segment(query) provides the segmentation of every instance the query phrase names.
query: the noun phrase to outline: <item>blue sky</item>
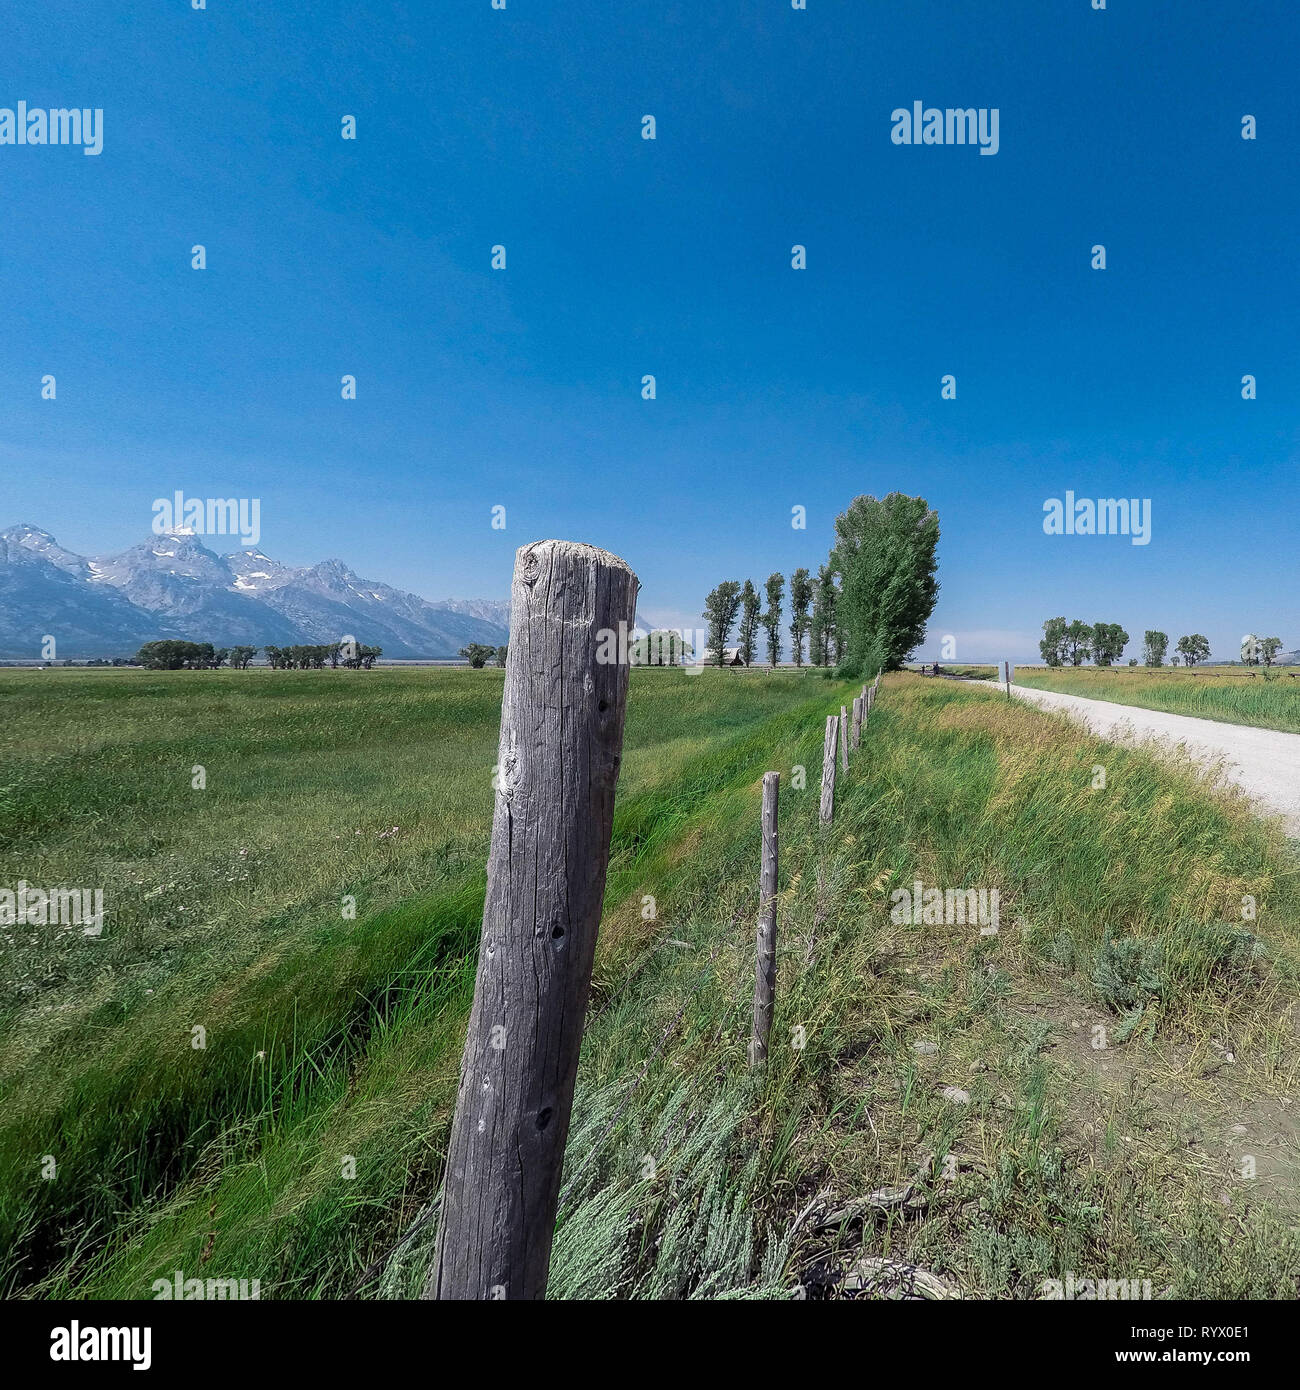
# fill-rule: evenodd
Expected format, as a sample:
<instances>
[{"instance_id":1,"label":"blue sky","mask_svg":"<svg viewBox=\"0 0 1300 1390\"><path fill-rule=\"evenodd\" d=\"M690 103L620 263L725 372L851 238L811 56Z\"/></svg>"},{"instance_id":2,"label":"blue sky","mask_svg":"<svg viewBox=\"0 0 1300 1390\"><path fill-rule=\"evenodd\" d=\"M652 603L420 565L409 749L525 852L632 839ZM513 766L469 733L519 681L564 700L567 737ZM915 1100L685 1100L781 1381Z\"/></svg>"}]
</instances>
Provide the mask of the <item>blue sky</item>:
<instances>
[{"instance_id":1,"label":"blue sky","mask_svg":"<svg viewBox=\"0 0 1300 1390\"><path fill-rule=\"evenodd\" d=\"M953 633L960 659L1029 658L1045 616L1121 621L1139 649L1143 628L1206 633L1221 657L1250 629L1300 647L1294 587L1300 385L1297 268L1300 10L1285 0L1201 0L1194 6L1122 0L982 3L744 0L666 3L553 0L316 3L301 7L159 0L125 8L51 0L7 15L0 105L103 107L104 152L0 145L0 526L29 520L81 553L114 552L148 534L154 497L260 497L263 551L289 564L338 555L363 574L428 595L505 596L515 547L546 535L586 540L622 554L641 576L643 617L693 627L710 586L824 560L836 514L858 493L922 493L941 515L940 599L922 655ZM1044 536L1042 503L1065 493L1151 498L1152 538ZM891 143L891 111L914 103L1000 110L1000 151ZM793 244L807 246L808 270L789 268ZM340 399L342 374L356 375L358 399ZM57 400L39 398L43 374L57 376ZM193 244L207 247L208 269L189 268ZM1258 378L1258 400L1240 399L1244 374ZM1093 244L1106 245L1108 269L1090 269ZM1242 115L1257 117L1258 139L1241 140ZM340 138L342 115L357 117L357 140ZM489 267L495 243L507 246L507 270ZM957 400L939 398L945 373L957 377ZM807 531L790 528L792 506L807 508Z\"/></svg>"}]
</instances>

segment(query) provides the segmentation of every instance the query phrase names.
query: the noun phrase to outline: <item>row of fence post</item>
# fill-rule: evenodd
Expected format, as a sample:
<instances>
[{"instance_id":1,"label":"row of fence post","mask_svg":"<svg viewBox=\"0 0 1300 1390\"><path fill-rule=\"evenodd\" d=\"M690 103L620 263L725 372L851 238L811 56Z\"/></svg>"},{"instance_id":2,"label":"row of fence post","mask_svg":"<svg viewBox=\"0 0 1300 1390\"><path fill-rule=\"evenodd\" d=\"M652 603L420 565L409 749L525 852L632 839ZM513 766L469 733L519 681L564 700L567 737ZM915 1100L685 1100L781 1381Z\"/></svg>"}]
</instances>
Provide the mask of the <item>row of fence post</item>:
<instances>
[{"instance_id":1,"label":"row of fence post","mask_svg":"<svg viewBox=\"0 0 1300 1390\"><path fill-rule=\"evenodd\" d=\"M752 1040L750 1046L750 1066L758 1069L765 1064L774 1009L777 943L776 895L779 871L777 828L779 773L769 771L763 776L762 848ZM848 771L850 747L855 752L860 749L862 727L870 711L880 680L879 673L871 685L863 685L861 695L852 700L852 719L843 705L838 716L828 715L825 731L819 820L825 826L833 822L837 757L841 771Z\"/></svg>"},{"instance_id":2,"label":"row of fence post","mask_svg":"<svg viewBox=\"0 0 1300 1390\"><path fill-rule=\"evenodd\" d=\"M857 752L861 738L861 729L869 714L879 683L879 673L871 686L864 685L860 696L854 698L852 720L850 725L845 707L841 706L840 714L828 716L824 743L820 811L820 819L823 824L833 823L835 793L837 752L841 772L848 771L850 748Z\"/></svg>"},{"instance_id":3,"label":"row of fence post","mask_svg":"<svg viewBox=\"0 0 1300 1390\"><path fill-rule=\"evenodd\" d=\"M608 634L632 629L639 581L622 559L588 545L543 540L516 553L488 876L474 996L448 1147L437 1245L423 1297L443 1300L544 1298L562 1171L605 885L628 685L628 664L603 658ZM762 842L750 1065L761 1068L767 1057L776 991L779 773L770 770L762 781ZM820 813L823 825L833 821L837 755L846 773L879 686L879 674L846 709L826 721Z\"/></svg>"}]
</instances>

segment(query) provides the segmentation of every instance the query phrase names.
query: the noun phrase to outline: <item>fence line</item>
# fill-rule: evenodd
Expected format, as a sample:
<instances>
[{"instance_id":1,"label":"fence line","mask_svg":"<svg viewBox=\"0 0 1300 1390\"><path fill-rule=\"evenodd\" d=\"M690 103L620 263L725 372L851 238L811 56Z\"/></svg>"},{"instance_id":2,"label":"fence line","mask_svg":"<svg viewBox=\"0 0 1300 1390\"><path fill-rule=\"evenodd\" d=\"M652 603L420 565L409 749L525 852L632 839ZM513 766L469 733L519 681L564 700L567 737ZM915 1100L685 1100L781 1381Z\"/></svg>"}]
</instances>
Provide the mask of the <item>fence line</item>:
<instances>
[{"instance_id":1,"label":"fence line","mask_svg":"<svg viewBox=\"0 0 1300 1390\"><path fill-rule=\"evenodd\" d=\"M632 625L638 580L620 559L588 546L546 540L518 551L512 597L510 652L502 710L498 784L474 1001L465 1046L442 1192L415 1224L418 1229L438 1210L442 1216L425 1299L541 1299L545 1293L557 1209L623 1114L700 988L722 943L715 946L693 988L599 1140L560 1191L560 1181L603 898L628 685L628 663L596 661L597 633ZM750 1067L759 1070L766 1062L775 1007L777 947L779 773L769 770L762 779L761 854ZM837 767L846 775L880 682L880 675L853 700L852 725L846 707L826 718L819 821L833 824ZM370 1266L353 1292L365 1286L376 1270Z\"/></svg>"}]
</instances>

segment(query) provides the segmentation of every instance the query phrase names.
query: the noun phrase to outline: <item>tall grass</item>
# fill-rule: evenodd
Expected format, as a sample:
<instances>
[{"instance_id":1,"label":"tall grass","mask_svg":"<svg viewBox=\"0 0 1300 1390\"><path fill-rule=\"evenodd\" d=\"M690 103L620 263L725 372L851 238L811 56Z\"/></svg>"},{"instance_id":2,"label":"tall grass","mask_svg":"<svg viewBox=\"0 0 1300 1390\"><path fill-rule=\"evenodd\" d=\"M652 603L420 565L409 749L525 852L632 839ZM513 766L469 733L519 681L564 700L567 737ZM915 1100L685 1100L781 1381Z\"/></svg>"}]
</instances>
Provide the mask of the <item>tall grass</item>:
<instances>
[{"instance_id":1,"label":"tall grass","mask_svg":"<svg viewBox=\"0 0 1300 1390\"><path fill-rule=\"evenodd\" d=\"M7 785L16 816L5 825L5 866L33 883L107 883L108 925L102 942L33 926L7 942L9 1017L0 1049L8 1074L7 1104L0 1125L0 1243L9 1286L75 1263L130 1227L131 1219L217 1152L244 1154L247 1139L293 1115L329 1074L345 1074L426 980L447 972L461 978L481 912L501 676L490 672L355 673L203 674L78 673L38 695L16 681L2 685L12 702ZM619 867L650 852L728 773L706 751L736 741L807 696L806 684L781 677L730 681L727 673L638 672L629 717L610 885L612 904L627 892ZM174 864L226 857L239 864L252 843L258 859L232 893L220 879L181 869L171 913L151 917L150 896ZM56 1182L39 1176L45 1153L59 1163ZM192 766L208 770L206 791L191 788ZM345 893L358 899L356 919L341 914ZM85 788L93 784L98 813L88 818ZM123 843L138 857L121 873Z\"/></svg>"},{"instance_id":2,"label":"tall grass","mask_svg":"<svg viewBox=\"0 0 1300 1390\"><path fill-rule=\"evenodd\" d=\"M1300 884L1293 850L1234 793L1209 787L1194 767L1100 742L1064 720L956 683L887 679L826 831L816 820L822 714L844 702L840 688L810 681L783 709L747 726L738 720L661 782L621 795L594 996L588 1018L552 1268L552 1296L656 1298L838 1296L840 1273L861 1255L917 1262L973 1297L1037 1297L1046 1278L1151 1277L1156 1288L1196 1297L1290 1296L1300 1275L1295 1183L1247 1184L1223 1161L1234 1123L1281 1128L1300 1072L1292 1016L1300 951ZM91 1248L66 1245L34 1292L134 1298L175 1269L262 1280L264 1296L341 1297L370 1270L362 1296L408 1297L420 1289L437 1226L430 1206L438 1187L471 979L475 904L465 904L464 933L394 969L349 1042L299 1048L264 1074L260 1103L215 1115L186 1172L115 1213ZM771 1061L757 1078L745 1064L753 974L760 775L769 767L782 771L779 982ZM997 888L1003 896L1000 933L891 920L891 892L918 879L936 886ZM907 1197L824 1225L817 1213L885 1188ZM675 693L727 704L722 683ZM1098 1025L1110 1036L1103 1052L1079 1044ZM1240 914L1247 893L1259 909L1249 923Z\"/></svg>"},{"instance_id":3,"label":"tall grass","mask_svg":"<svg viewBox=\"0 0 1300 1390\"><path fill-rule=\"evenodd\" d=\"M1300 681L1284 669L1220 673L1139 668L1135 670L1103 668L1017 668L1014 675L1017 683L1036 688L1221 721L1300 733Z\"/></svg>"}]
</instances>

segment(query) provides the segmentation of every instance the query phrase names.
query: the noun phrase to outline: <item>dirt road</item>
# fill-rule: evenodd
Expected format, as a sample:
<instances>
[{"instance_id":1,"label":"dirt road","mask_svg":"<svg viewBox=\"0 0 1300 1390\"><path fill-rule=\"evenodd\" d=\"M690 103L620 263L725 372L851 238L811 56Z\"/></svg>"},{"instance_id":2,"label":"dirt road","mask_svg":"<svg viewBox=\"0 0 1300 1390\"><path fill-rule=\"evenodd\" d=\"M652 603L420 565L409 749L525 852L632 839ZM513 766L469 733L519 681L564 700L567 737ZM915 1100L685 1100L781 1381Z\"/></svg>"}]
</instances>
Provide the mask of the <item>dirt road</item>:
<instances>
[{"instance_id":1,"label":"dirt road","mask_svg":"<svg viewBox=\"0 0 1300 1390\"><path fill-rule=\"evenodd\" d=\"M1181 715L1021 686L1012 684L1012 695L1050 709L1065 712L1105 738L1123 742L1160 740L1182 745L1201 762L1224 761L1226 775L1250 794L1265 811L1282 815L1288 835L1300 837L1300 734L1296 734ZM979 682L1002 690L996 682Z\"/></svg>"}]
</instances>

